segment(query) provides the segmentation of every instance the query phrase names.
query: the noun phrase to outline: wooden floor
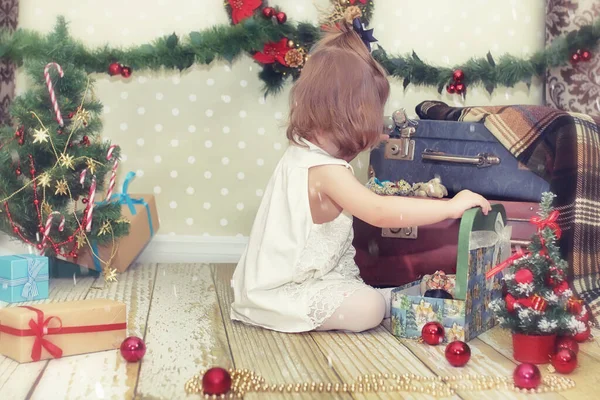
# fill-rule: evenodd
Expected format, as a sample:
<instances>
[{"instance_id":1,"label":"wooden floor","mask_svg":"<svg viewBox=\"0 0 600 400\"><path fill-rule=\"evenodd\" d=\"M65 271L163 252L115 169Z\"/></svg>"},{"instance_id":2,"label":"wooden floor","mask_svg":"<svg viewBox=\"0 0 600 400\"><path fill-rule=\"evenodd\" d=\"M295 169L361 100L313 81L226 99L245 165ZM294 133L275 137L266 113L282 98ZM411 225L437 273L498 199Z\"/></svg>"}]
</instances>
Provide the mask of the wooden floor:
<instances>
[{"instance_id":1,"label":"wooden floor","mask_svg":"<svg viewBox=\"0 0 600 400\"><path fill-rule=\"evenodd\" d=\"M432 347L415 342L397 340L383 326L365 334L331 333L283 334L233 323L229 319L229 306L232 300L230 283L233 265L214 266L193 264L158 265L147 264L134 266L119 278L119 282L104 288L102 280L89 277L79 279L76 283L71 279L51 279L50 301L57 302L80 299L107 298L123 301L127 304L129 334L144 337L148 348L142 363L127 364L116 351L96 353L26 364L20 364L0 356L0 400L38 399L179 399L199 397L184 395L184 382L200 370L213 365L251 369L261 374L271 383L289 383L299 381L351 382L363 373L413 373L427 376L442 375L477 374L510 376L515 366L511 353L510 336L505 332L495 329L470 342L473 357L465 368L452 368L444 359L442 346ZM596 342L582 344L579 356L579 367L571 376L577 383L576 388L559 394L529 396L500 391L478 392L460 392L454 397L473 400L526 398L547 399L597 399L600 391L600 345ZM384 394L356 395L355 398L431 398L425 394ZM254 395L245 398L286 398L282 395ZM289 398L311 398L306 394L289 396ZM324 394L322 398L334 398ZM346 394L340 398L352 398Z\"/></svg>"}]
</instances>

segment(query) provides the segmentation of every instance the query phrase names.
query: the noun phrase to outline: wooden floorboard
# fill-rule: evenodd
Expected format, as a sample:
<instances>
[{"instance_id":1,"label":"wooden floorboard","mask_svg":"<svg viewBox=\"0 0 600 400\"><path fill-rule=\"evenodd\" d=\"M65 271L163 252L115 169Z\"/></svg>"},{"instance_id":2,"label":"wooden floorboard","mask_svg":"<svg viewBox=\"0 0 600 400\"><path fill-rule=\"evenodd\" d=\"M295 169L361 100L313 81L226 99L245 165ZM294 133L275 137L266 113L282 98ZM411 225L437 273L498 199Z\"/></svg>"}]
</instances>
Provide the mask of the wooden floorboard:
<instances>
[{"instance_id":1,"label":"wooden floorboard","mask_svg":"<svg viewBox=\"0 0 600 400\"><path fill-rule=\"evenodd\" d=\"M157 272L153 299L148 318L146 335L147 353L142 363L137 390L137 397L144 399L178 399L185 398L184 387L186 381L201 370L214 365L228 368L233 365L222 320L210 266L195 264L176 264L172 265L160 265Z\"/></svg>"},{"instance_id":2,"label":"wooden floorboard","mask_svg":"<svg viewBox=\"0 0 600 400\"><path fill-rule=\"evenodd\" d=\"M230 283L234 267L233 265L217 265L215 269L215 281L223 318L236 368L246 368L254 371L267 379L269 384L286 384L298 382L322 382L341 383L341 379L328 364L327 359L315 342L311 334L286 334L250 326L230 320L230 306L233 300ZM316 398L308 394L298 394L290 395L284 394L264 395L250 394L244 397L248 399L261 398L279 399L284 398ZM323 394L321 398L351 398L345 394L334 395L330 394Z\"/></svg>"},{"instance_id":3,"label":"wooden floorboard","mask_svg":"<svg viewBox=\"0 0 600 400\"><path fill-rule=\"evenodd\" d=\"M117 350L79 355L50 361L39 383L32 394L32 400L59 399L76 398L133 399L140 363L126 363ZM87 294L86 299L105 298L125 302L127 311L127 326L128 334L143 337L146 329L146 325L157 268L156 264L132 265L126 273L118 276L118 282L105 285L102 279L98 279Z\"/></svg>"},{"instance_id":4,"label":"wooden floorboard","mask_svg":"<svg viewBox=\"0 0 600 400\"><path fill-rule=\"evenodd\" d=\"M30 393L35 389L35 385L43 376L45 368L49 361L43 361L20 364L1 355L0 356L0 399L13 400L19 400L27 398ZM13 304L7 304L3 303L0 307L10 307L26 305L32 305L50 302L59 302L76 300L80 300L85 298L96 279L92 277L84 277L75 281L69 278L51 279L49 285L49 298L45 300Z\"/></svg>"}]
</instances>

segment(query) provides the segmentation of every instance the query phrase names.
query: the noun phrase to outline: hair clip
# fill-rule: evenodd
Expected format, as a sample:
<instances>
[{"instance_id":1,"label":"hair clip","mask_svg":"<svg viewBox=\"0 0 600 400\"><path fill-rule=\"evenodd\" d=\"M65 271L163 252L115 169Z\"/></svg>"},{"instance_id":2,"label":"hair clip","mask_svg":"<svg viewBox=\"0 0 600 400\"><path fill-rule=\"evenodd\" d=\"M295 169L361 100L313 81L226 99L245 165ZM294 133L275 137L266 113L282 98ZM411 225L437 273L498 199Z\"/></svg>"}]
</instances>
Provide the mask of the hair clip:
<instances>
[{"instance_id":1,"label":"hair clip","mask_svg":"<svg viewBox=\"0 0 600 400\"><path fill-rule=\"evenodd\" d=\"M373 30L375 29L370 29L366 30L359 17L358 17L353 20L352 25L355 32L358 33L364 43L369 51L370 53L371 49L370 42L377 42L373 35Z\"/></svg>"}]
</instances>

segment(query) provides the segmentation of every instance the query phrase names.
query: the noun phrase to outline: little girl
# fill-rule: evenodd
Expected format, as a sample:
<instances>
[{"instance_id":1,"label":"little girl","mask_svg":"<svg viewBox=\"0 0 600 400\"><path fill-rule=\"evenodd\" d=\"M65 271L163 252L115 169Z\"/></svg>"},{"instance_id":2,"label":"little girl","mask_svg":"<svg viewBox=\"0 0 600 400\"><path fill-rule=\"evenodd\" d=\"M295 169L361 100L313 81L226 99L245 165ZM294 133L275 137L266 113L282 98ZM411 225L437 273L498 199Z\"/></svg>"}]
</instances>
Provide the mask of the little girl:
<instances>
[{"instance_id":1,"label":"little girl","mask_svg":"<svg viewBox=\"0 0 600 400\"><path fill-rule=\"evenodd\" d=\"M491 206L482 196L464 190L447 202L413 198L378 196L367 189L355 178L349 162L361 152L375 147L384 137L383 114L389 91L389 84L385 72L372 57L358 34L343 25L339 30L327 34L316 46L291 92L290 122L287 132L290 145L277 166L267 186L252 229L247 247L233 275L234 300L231 311L232 319L283 332L301 332L315 330L346 330L358 332L377 327L384 317L389 317L390 289L375 289L362 282L354 259L352 215L376 227L396 228L432 224L448 218L459 218L465 210L479 205L486 214Z\"/></svg>"}]
</instances>

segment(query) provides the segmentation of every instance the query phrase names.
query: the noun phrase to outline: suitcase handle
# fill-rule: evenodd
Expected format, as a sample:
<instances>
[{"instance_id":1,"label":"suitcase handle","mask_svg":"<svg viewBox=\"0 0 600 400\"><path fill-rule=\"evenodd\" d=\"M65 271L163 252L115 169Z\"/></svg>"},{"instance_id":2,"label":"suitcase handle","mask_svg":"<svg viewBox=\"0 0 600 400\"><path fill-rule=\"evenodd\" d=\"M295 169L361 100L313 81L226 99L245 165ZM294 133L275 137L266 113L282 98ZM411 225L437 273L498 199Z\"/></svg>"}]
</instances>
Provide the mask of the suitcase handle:
<instances>
[{"instance_id":1,"label":"suitcase handle","mask_svg":"<svg viewBox=\"0 0 600 400\"><path fill-rule=\"evenodd\" d=\"M453 155L430 149L425 149L422 154L422 159L430 161L454 163L459 164L465 164L477 166L479 168L483 168L501 164L500 163L500 158L494 154L484 153L480 153L475 156L469 156Z\"/></svg>"}]
</instances>

